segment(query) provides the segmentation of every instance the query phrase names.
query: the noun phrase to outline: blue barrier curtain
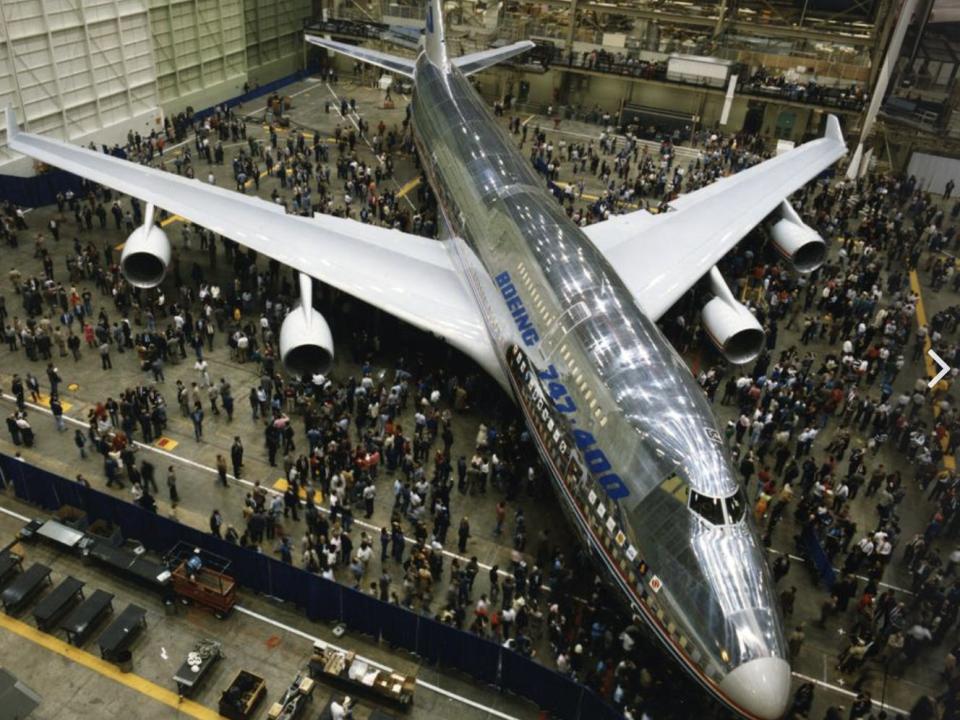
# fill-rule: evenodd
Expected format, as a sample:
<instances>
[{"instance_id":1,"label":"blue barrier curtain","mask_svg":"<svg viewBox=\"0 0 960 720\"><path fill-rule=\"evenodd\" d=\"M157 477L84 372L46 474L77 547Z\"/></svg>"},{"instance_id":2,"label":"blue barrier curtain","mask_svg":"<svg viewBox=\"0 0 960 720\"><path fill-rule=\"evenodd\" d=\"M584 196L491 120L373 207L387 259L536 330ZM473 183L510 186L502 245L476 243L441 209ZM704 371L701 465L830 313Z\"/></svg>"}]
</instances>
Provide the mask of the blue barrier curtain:
<instances>
[{"instance_id":1,"label":"blue barrier curtain","mask_svg":"<svg viewBox=\"0 0 960 720\"><path fill-rule=\"evenodd\" d=\"M379 641L380 634L381 606L386 604L371 596L350 588L342 588L341 595L342 619L352 631L360 632Z\"/></svg>"},{"instance_id":2,"label":"blue barrier curtain","mask_svg":"<svg viewBox=\"0 0 960 720\"><path fill-rule=\"evenodd\" d=\"M310 619L328 621L340 618L341 599L340 601L342 587L336 583L321 577L305 573L311 576L308 582L308 591L307 614Z\"/></svg>"},{"instance_id":3,"label":"blue barrier curtain","mask_svg":"<svg viewBox=\"0 0 960 720\"><path fill-rule=\"evenodd\" d=\"M581 693L583 688L556 672L529 660L511 650L503 649L501 653L502 666L501 681L502 687L524 697L531 699L541 707L561 718L572 720L585 716L581 715L579 709Z\"/></svg>"},{"instance_id":4,"label":"blue barrier curtain","mask_svg":"<svg viewBox=\"0 0 960 720\"><path fill-rule=\"evenodd\" d=\"M384 640L392 646L405 648L413 651L417 651L417 632L421 617L406 610L400 606L392 604L384 604L380 606L381 618L381 633Z\"/></svg>"},{"instance_id":5,"label":"blue barrier curtain","mask_svg":"<svg viewBox=\"0 0 960 720\"><path fill-rule=\"evenodd\" d=\"M431 664L437 664L441 658L441 648L445 636L443 624L422 615L419 622L416 651L425 661Z\"/></svg>"}]
</instances>

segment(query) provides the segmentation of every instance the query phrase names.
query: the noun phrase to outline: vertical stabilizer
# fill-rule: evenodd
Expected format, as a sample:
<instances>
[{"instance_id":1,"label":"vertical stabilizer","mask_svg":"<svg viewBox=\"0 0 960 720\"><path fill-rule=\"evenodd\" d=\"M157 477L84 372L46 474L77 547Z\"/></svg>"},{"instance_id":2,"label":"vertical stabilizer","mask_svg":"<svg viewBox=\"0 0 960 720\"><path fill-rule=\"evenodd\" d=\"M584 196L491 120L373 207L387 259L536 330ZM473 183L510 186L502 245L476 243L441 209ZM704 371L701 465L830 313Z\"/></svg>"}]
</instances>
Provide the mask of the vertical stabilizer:
<instances>
[{"instance_id":1,"label":"vertical stabilizer","mask_svg":"<svg viewBox=\"0 0 960 720\"><path fill-rule=\"evenodd\" d=\"M442 12L442 0L427 0L425 31L425 50L428 60L437 67L445 67L447 63L447 58L445 40L445 33Z\"/></svg>"}]
</instances>

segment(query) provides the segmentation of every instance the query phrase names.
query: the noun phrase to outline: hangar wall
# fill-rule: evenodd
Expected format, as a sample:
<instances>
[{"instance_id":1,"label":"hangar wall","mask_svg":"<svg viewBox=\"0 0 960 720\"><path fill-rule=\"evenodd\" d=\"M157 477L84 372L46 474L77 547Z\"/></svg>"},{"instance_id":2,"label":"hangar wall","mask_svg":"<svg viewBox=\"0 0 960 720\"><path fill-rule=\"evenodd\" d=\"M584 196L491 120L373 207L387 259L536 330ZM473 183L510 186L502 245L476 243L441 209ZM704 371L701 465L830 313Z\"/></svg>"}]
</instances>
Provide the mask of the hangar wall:
<instances>
[{"instance_id":1,"label":"hangar wall","mask_svg":"<svg viewBox=\"0 0 960 720\"><path fill-rule=\"evenodd\" d=\"M149 0L159 92L164 110L168 113L177 113L189 106L200 110L242 93L245 82L255 86L294 72L301 67L303 54L303 23L311 14L311 0Z\"/></svg>"},{"instance_id":2,"label":"hangar wall","mask_svg":"<svg viewBox=\"0 0 960 720\"><path fill-rule=\"evenodd\" d=\"M312 0L0 0L0 107L10 104L27 130L84 143L94 138L98 144L123 142L130 128L145 134L162 126L163 114L177 113L189 106L200 110L242 93L245 82L254 87L299 70L303 60L303 24L312 12ZM26 176L33 173L33 163L5 151L6 132L0 129L0 173Z\"/></svg>"},{"instance_id":3,"label":"hangar wall","mask_svg":"<svg viewBox=\"0 0 960 720\"><path fill-rule=\"evenodd\" d=\"M29 130L83 142L95 135L99 142L113 142L125 136L129 127L148 132L159 116L159 104L148 13L147 0L1 0L0 5L0 106L11 105ZM18 163L20 174L31 169L31 163ZM5 131L0 131L0 146L5 145Z\"/></svg>"},{"instance_id":4,"label":"hangar wall","mask_svg":"<svg viewBox=\"0 0 960 720\"><path fill-rule=\"evenodd\" d=\"M158 93L166 113L176 113L189 106L199 109L240 93L246 78L244 15L243 0L150 0L150 22L156 67Z\"/></svg>"}]
</instances>

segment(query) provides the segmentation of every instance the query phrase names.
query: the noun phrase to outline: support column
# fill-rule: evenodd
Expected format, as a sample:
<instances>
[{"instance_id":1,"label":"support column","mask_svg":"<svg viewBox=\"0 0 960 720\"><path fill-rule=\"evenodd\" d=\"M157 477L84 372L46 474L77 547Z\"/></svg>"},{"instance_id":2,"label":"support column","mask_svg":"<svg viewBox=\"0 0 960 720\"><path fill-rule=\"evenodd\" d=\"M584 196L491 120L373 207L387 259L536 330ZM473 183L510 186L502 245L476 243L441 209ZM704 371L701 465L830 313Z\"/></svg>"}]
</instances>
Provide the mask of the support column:
<instances>
[{"instance_id":1,"label":"support column","mask_svg":"<svg viewBox=\"0 0 960 720\"><path fill-rule=\"evenodd\" d=\"M570 0L570 29L567 37L565 49L568 58L572 57L576 28L576 13L578 2L578 0Z\"/></svg>"},{"instance_id":2,"label":"support column","mask_svg":"<svg viewBox=\"0 0 960 720\"><path fill-rule=\"evenodd\" d=\"M718 18L711 37L715 40L721 36L725 28L728 5L728 0L721 0L718 10Z\"/></svg>"},{"instance_id":3,"label":"support column","mask_svg":"<svg viewBox=\"0 0 960 720\"><path fill-rule=\"evenodd\" d=\"M865 142L872 131L875 123L877 113L884 98L896 65L902 47L905 34L917 6L919 0L904 0L888 46L885 53L875 84L872 88L870 102L864 120L859 141L846 173L847 177L853 179L861 175L861 167Z\"/></svg>"}]
</instances>

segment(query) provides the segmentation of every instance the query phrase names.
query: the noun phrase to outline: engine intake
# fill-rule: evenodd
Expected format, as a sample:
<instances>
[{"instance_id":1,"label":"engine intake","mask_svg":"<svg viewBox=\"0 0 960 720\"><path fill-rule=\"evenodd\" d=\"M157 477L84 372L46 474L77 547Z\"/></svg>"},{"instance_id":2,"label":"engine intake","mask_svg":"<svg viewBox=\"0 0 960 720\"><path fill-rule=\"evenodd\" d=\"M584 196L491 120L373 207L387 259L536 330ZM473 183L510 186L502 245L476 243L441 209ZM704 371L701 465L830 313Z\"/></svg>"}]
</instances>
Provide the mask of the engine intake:
<instances>
[{"instance_id":1,"label":"engine intake","mask_svg":"<svg viewBox=\"0 0 960 720\"><path fill-rule=\"evenodd\" d=\"M763 349L766 334L757 320L746 306L735 299L716 267L710 270L710 281L715 297L706 303L701 312L702 323L710 339L727 360L735 364L745 364L755 359Z\"/></svg>"},{"instance_id":2,"label":"engine intake","mask_svg":"<svg viewBox=\"0 0 960 720\"><path fill-rule=\"evenodd\" d=\"M122 251L120 263L123 274L131 285L141 288L152 288L157 286L163 281L171 259L171 244L164 230L153 222L153 206L148 204L143 225L134 230L128 238Z\"/></svg>"},{"instance_id":3,"label":"engine intake","mask_svg":"<svg viewBox=\"0 0 960 720\"><path fill-rule=\"evenodd\" d=\"M300 277L301 295L301 304L293 308L285 318L281 326L279 343L282 363L288 373L303 377L317 373L326 374L332 365L334 355L332 333L324 317L312 307L312 278L301 273Z\"/></svg>"},{"instance_id":4,"label":"engine intake","mask_svg":"<svg viewBox=\"0 0 960 720\"><path fill-rule=\"evenodd\" d=\"M773 221L769 228L772 241L777 251L788 260L798 272L807 273L816 270L825 260L827 249L824 239L812 228L802 221L790 204L784 201L779 210L779 219Z\"/></svg>"}]
</instances>

